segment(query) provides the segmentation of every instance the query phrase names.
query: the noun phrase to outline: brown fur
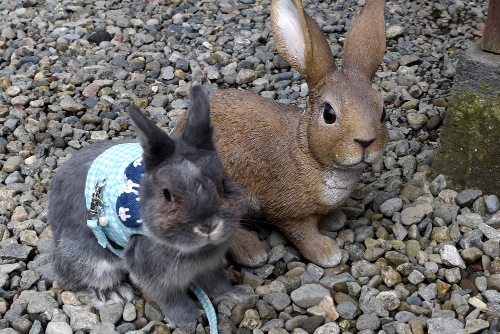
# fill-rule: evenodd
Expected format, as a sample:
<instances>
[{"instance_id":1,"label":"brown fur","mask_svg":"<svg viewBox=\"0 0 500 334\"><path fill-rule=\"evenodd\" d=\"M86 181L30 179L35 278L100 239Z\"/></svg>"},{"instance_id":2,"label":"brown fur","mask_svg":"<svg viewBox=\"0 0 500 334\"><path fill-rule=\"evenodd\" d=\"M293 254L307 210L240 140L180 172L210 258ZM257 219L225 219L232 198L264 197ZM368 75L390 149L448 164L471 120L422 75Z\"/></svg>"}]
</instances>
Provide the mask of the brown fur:
<instances>
[{"instance_id":1,"label":"brown fur","mask_svg":"<svg viewBox=\"0 0 500 334\"><path fill-rule=\"evenodd\" d=\"M300 0L273 0L271 14L273 33L277 50L290 64L306 78L311 94L305 110L272 101L250 92L231 89L218 91L211 96L212 114L215 142L227 172L246 192L246 218L263 218L277 226L308 260L326 267L339 265L341 253L335 242L319 232L319 228L337 230L343 226L346 218L339 209L356 185L364 168L380 158L388 138L385 122L381 121L383 104L380 93L373 89L370 82L382 59L385 47L384 0L368 0L349 31L346 43L344 65L341 71L336 66L327 41L321 29L303 10ZM231 253L240 263L250 266L258 266L266 261L267 255L256 236L247 231L241 231L231 247ZM326 102L335 110L336 120L330 124L322 117Z\"/></svg>"}]
</instances>

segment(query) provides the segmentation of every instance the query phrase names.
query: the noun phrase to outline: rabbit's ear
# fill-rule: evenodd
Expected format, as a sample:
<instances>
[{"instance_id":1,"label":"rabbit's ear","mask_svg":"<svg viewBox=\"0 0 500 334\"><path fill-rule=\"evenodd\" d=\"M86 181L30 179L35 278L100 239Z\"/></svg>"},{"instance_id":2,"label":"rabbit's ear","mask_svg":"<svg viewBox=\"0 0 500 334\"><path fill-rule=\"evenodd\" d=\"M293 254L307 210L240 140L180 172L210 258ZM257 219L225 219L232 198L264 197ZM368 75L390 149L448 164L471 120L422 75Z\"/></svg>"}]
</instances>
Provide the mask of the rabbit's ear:
<instances>
[{"instance_id":1,"label":"rabbit's ear","mask_svg":"<svg viewBox=\"0 0 500 334\"><path fill-rule=\"evenodd\" d=\"M146 171L150 171L157 166L163 161L174 153L175 147L174 141L169 137L167 133L162 130L152 121L144 116L138 107L133 104L128 107L129 114L136 125L138 129L138 137L144 150L143 157Z\"/></svg>"},{"instance_id":2,"label":"rabbit's ear","mask_svg":"<svg viewBox=\"0 0 500 334\"><path fill-rule=\"evenodd\" d=\"M215 145L212 138L213 129L210 123L210 106L209 95L206 89L202 86L197 85L192 87L190 93L190 104L188 120L182 134L182 139L187 143L196 148L210 150L215 150Z\"/></svg>"},{"instance_id":3,"label":"rabbit's ear","mask_svg":"<svg viewBox=\"0 0 500 334\"><path fill-rule=\"evenodd\" d=\"M321 29L317 24L304 10L300 0L273 0L271 10L271 24L276 47L280 55L295 69L305 77L309 84L316 84L324 77L337 70L332 53L327 40Z\"/></svg>"},{"instance_id":4,"label":"rabbit's ear","mask_svg":"<svg viewBox=\"0 0 500 334\"><path fill-rule=\"evenodd\" d=\"M342 70L353 74L360 75L366 79L371 80L378 68L383 58L386 45L385 22L385 0L366 0L366 3L352 24L347 34L344 49Z\"/></svg>"}]
</instances>

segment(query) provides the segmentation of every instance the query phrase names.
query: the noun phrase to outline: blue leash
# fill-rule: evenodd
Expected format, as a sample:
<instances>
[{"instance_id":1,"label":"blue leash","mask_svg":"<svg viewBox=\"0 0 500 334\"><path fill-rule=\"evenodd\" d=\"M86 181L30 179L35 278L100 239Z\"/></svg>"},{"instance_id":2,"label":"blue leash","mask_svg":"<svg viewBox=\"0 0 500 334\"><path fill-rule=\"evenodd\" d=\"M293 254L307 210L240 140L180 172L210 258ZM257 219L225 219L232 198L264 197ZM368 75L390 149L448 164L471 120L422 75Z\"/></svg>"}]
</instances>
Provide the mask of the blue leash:
<instances>
[{"instance_id":1,"label":"blue leash","mask_svg":"<svg viewBox=\"0 0 500 334\"><path fill-rule=\"evenodd\" d=\"M209 324L210 328L210 334L218 334L217 321L216 312L207 294L202 290L195 285L191 283L189 286L189 288L195 295L201 303L208 319Z\"/></svg>"}]
</instances>

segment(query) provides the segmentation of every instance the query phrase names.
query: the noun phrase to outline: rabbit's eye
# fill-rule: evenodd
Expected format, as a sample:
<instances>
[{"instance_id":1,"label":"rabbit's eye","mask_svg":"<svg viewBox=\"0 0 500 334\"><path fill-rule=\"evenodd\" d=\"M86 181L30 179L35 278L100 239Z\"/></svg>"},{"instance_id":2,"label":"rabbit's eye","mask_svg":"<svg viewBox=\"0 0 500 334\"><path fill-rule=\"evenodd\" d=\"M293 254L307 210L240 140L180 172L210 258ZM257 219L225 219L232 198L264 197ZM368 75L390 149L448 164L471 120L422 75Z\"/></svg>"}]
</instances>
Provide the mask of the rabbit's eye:
<instances>
[{"instance_id":1,"label":"rabbit's eye","mask_svg":"<svg viewBox=\"0 0 500 334\"><path fill-rule=\"evenodd\" d=\"M325 103L324 107L324 111L323 115L324 119L327 124L332 124L336 122L337 116L334 109L333 108L329 103Z\"/></svg>"},{"instance_id":2,"label":"rabbit's eye","mask_svg":"<svg viewBox=\"0 0 500 334\"><path fill-rule=\"evenodd\" d=\"M385 121L387 117L387 113L385 108L383 108L383 110L381 118L381 122L384 122Z\"/></svg>"},{"instance_id":3,"label":"rabbit's eye","mask_svg":"<svg viewBox=\"0 0 500 334\"><path fill-rule=\"evenodd\" d=\"M163 191L163 195L168 202L171 202L172 200L171 194L169 190L168 189L164 189Z\"/></svg>"}]
</instances>

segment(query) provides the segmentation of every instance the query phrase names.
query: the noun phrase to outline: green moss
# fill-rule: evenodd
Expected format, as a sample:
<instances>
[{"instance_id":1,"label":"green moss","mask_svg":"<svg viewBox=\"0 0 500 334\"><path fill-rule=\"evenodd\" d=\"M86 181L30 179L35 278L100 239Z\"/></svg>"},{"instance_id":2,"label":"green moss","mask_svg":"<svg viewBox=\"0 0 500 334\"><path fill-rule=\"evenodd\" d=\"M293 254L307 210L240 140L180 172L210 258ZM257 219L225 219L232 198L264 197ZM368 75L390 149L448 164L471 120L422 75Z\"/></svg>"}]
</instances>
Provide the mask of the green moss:
<instances>
[{"instance_id":1,"label":"green moss","mask_svg":"<svg viewBox=\"0 0 500 334\"><path fill-rule=\"evenodd\" d=\"M440 138L439 148L433 166L434 174L444 174L455 188L477 188L489 193L500 194L500 94L491 100L470 92L454 93L450 98L450 105L447 111Z\"/></svg>"},{"instance_id":2,"label":"green moss","mask_svg":"<svg viewBox=\"0 0 500 334\"><path fill-rule=\"evenodd\" d=\"M490 90L490 86L486 84L483 84L481 87L481 89L485 91L489 91ZM473 93L468 93L471 94Z\"/></svg>"}]
</instances>

